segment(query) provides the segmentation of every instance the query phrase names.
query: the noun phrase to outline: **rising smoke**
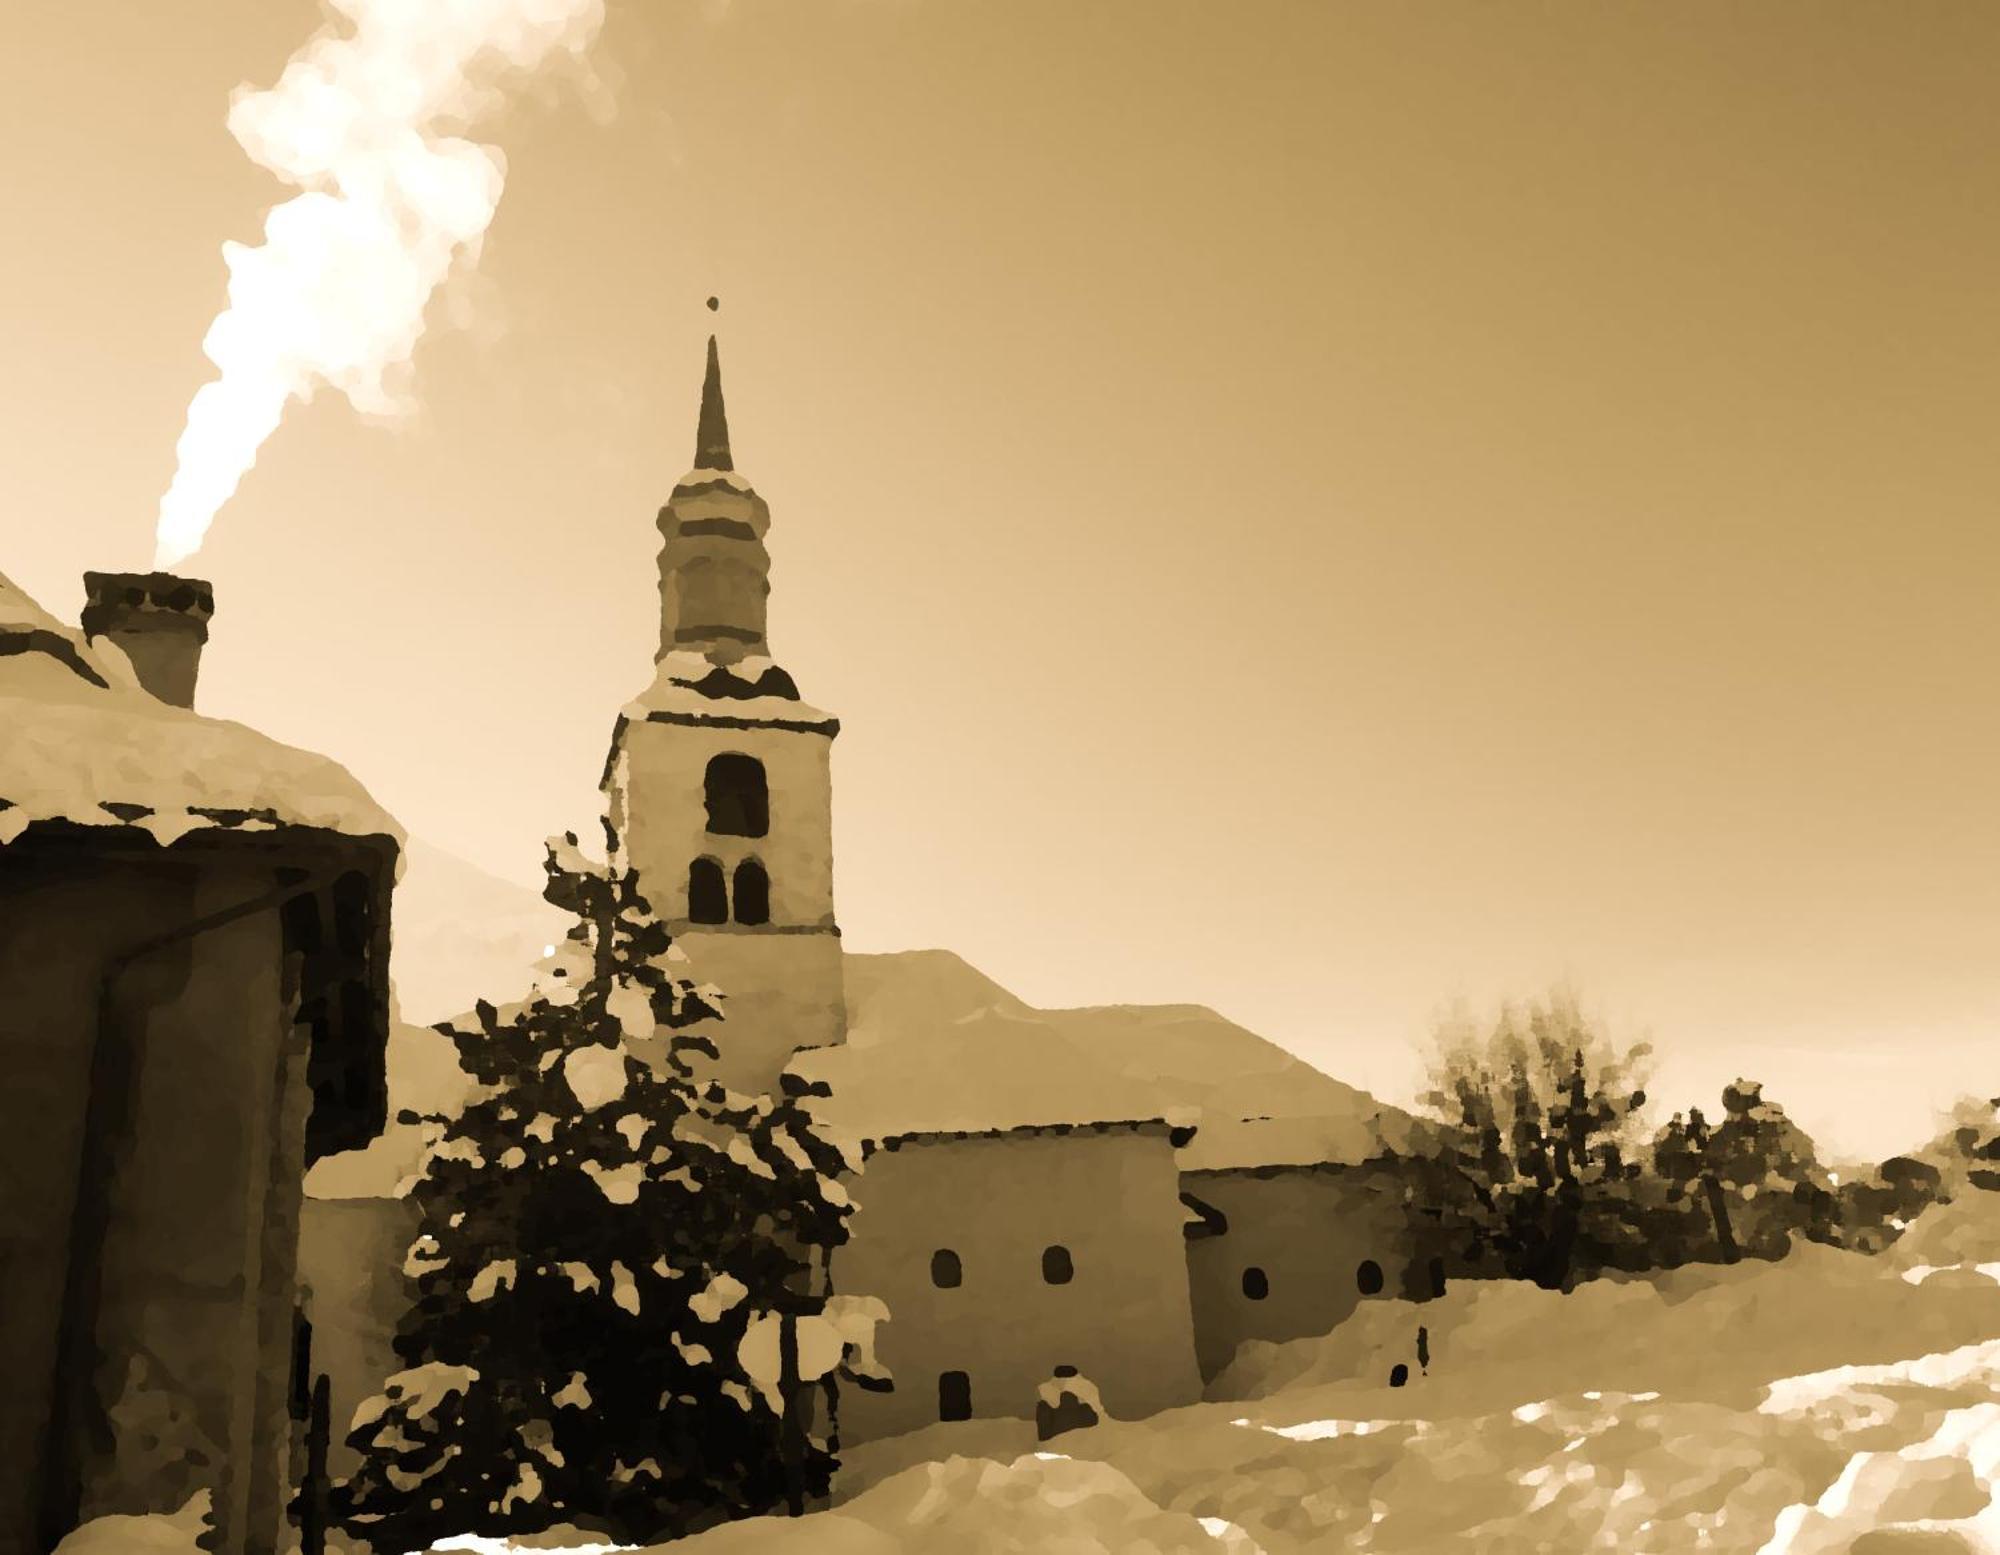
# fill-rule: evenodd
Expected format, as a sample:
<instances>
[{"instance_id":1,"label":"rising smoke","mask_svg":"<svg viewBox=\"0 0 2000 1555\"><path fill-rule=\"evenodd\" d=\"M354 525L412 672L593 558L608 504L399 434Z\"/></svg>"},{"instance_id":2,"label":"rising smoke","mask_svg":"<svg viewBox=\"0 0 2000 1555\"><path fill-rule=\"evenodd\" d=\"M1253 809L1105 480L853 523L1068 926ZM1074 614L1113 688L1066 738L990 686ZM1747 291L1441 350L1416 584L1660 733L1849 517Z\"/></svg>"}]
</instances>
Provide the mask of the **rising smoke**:
<instances>
[{"instance_id":1,"label":"rising smoke","mask_svg":"<svg viewBox=\"0 0 2000 1555\"><path fill-rule=\"evenodd\" d=\"M202 343L221 375L195 394L177 450L177 471L160 507L155 566L170 567L197 551L217 510L232 495L292 399L307 400L320 384L332 385L365 414L398 409L392 374L410 361L432 295L457 266L474 262L503 188L505 165L500 151L459 134L502 105L506 75L534 71L559 52L581 55L602 23L604 0L330 0L336 17L293 56L274 88L235 94L227 126L253 160L302 192L269 211L261 246L225 242L229 300Z\"/></svg>"}]
</instances>

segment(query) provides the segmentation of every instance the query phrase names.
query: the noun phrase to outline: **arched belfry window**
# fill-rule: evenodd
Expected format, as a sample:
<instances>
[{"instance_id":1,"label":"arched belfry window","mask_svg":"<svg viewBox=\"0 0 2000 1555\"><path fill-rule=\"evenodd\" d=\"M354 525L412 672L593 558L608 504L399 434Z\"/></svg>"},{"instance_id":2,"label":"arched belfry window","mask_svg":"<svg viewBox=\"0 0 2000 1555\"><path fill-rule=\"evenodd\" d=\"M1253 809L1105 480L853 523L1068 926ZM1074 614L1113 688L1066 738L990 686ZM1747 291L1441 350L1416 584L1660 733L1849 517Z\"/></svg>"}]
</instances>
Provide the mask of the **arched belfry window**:
<instances>
[{"instance_id":1,"label":"arched belfry window","mask_svg":"<svg viewBox=\"0 0 2000 1555\"><path fill-rule=\"evenodd\" d=\"M693 923L718 924L728 921L729 911L727 887L722 865L714 858L702 857L694 860L689 868L688 901L688 917Z\"/></svg>"},{"instance_id":2,"label":"arched belfry window","mask_svg":"<svg viewBox=\"0 0 2000 1555\"><path fill-rule=\"evenodd\" d=\"M708 832L718 835L764 837L769 831L769 797L764 765L754 757L737 753L725 753L710 759L705 772L705 794Z\"/></svg>"},{"instance_id":3,"label":"arched belfry window","mask_svg":"<svg viewBox=\"0 0 2000 1555\"><path fill-rule=\"evenodd\" d=\"M770 884L768 874L763 865L755 859L745 859L735 869L733 894L735 922L746 925L766 925L770 919Z\"/></svg>"}]
</instances>

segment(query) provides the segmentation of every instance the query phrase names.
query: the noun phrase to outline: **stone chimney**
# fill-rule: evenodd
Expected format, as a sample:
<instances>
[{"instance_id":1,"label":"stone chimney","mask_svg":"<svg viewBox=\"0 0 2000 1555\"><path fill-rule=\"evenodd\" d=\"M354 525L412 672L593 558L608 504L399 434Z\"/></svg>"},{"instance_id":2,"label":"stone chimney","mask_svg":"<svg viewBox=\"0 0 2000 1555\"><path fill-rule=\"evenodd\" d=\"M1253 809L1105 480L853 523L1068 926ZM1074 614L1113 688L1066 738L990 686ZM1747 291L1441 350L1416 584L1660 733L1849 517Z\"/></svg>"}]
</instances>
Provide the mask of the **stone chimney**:
<instances>
[{"instance_id":1,"label":"stone chimney","mask_svg":"<svg viewBox=\"0 0 2000 1555\"><path fill-rule=\"evenodd\" d=\"M214 605L210 583L163 573L136 574L85 572L87 599L80 622L87 638L106 637L126 654L143 688L162 701L187 709L193 706L199 663Z\"/></svg>"}]
</instances>

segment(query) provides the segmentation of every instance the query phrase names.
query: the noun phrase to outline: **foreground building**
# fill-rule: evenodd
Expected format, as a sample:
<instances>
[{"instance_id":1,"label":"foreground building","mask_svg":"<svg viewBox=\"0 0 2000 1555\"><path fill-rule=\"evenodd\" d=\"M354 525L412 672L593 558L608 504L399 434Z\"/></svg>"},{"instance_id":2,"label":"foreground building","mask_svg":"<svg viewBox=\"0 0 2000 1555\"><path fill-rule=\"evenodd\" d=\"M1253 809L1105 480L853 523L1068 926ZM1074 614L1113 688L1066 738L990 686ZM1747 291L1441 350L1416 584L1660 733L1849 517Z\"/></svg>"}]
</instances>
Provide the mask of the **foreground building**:
<instances>
[{"instance_id":1,"label":"foreground building","mask_svg":"<svg viewBox=\"0 0 2000 1555\"><path fill-rule=\"evenodd\" d=\"M0 1555L39 1555L82 1519L178 1509L200 1490L212 1494L217 1555L270 1555L280 1549L294 1468L294 1266L302 1176L308 1161L366 1143L384 1123L390 894L402 839L393 821L336 765L191 710L212 601L206 585L167 576L90 575L84 633L69 629L0 577L0 1071L0 1377Z\"/></svg>"}]
</instances>

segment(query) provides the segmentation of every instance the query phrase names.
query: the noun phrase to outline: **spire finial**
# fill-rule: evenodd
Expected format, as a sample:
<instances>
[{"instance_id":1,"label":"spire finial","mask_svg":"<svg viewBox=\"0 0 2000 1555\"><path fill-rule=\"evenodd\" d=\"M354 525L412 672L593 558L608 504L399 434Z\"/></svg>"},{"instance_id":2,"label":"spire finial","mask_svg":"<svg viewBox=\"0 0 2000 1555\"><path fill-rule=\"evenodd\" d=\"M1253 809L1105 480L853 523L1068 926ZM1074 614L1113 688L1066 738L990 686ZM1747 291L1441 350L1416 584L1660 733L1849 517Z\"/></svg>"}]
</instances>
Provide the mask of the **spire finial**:
<instances>
[{"instance_id":1,"label":"spire finial","mask_svg":"<svg viewBox=\"0 0 2000 1555\"><path fill-rule=\"evenodd\" d=\"M719 362L717 339L711 334L708 344L707 363L699 416L694 467L698 469L733 470ZM718 299L711 297L707 304L713 311L719 307Z\"/></svg>"}]
</instances>

